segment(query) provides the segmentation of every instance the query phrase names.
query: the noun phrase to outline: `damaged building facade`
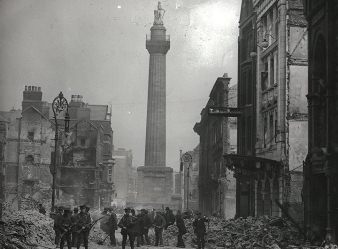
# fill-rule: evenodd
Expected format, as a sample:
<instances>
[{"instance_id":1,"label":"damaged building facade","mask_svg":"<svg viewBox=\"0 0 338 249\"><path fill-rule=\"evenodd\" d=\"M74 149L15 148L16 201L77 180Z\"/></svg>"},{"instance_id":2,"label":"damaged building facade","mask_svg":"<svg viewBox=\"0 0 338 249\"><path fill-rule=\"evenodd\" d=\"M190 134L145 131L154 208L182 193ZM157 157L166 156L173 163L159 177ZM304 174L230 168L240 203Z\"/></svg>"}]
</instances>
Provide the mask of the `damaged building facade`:
<instances>
[{"instance_id":1,"label":"damaged building facade","mask_svg":"<svg viewBox=\"0 0 338 249\"><path fill-rule=\"evenodd\" d=\"M337 15L338 11L338 2L334 0L304 0L305 8L305 13L308 21L309 43L309 76L308 86L309 128L308 139L309 145L307 159L304 166L305 188L304 187L305 210L305 221L308 237L315 236L321 241L330 237L336 242L338 237L338 170L337 166L338 156L338 114L337 110L338 100L338 19Z\"/></svg>"},{"instance_id":2,"label":"damaged building facade","mask_svg":"<svg viewBox=\"0 0 338 249\"><path fill-rule=\"evenodd\" d=\"M205 214L210 215L215 214L227 218L233 218L235 215L235 180L233 177L233 172L226 167L226 162L223 156L230 153L230 134L236 134L236 126L230 126L230 122L228 117L220 116L213 116L209 114L209 108L216 106L220 108L228 107L229 103L229 84L231 79L225 74L217 79L210 93L208 102L201 112L201 118L200 122L196 123L193 130L200 136L199 159L199 210ZM231 132L230 128L234 129L234 132Z\"/></svg>"},{"instance_id":3,"label":"damaged building facade","mask_svg":"<svg viewBox=\"0 0 338 249\"><path fill-rule=\"evenodd\" d=\"M70 142L66 143L63 131L59 130L61 134L58 144L57 176L56 180L57 204L67 200L67 204L76 205L85 203L93 207L101 205L110 205L111 197L113 190L112 172L108 170L113 167L112 154L112 133L108 111L108 106L92 105L84 104L73 96L68 110L71 116L71 136L67 138ZM54 149L55 128L51 104L42 100L42 92L40 87L34 86L26 86L23 92L22 110L1 111L0 115L7 123L7 130L3 164L6 173L5 178L5 189L4 193L6 201L14 207L19 208L24 205L26 200L33 199L38 202L48 201L51 197L51 189L52 179L51 168ZM83 196L86 188L91 199ZM74 181L81 181L81 184L76 185ZM69 196L72 201L68 201Z\"/></svg>"},{"instance_id":4,"label":"damaged building facade","mask_svg":"<svg viewBox=\"0 0 338 249\"><path fill-rule=\"evenodd\" d=\"M22 110L12 110L8 112L1 112L0 114L8 123L8 130L6 140L6 148L4 161L6 174L5 179L5 193L6 201L15 208L20 208L28 198L34 198L37 202L50 195L50 186L52 181L52 177L50 173L51 154L54 149L54 135L53 124L50 120L51 111L50 110L50 104L42 100L42 92L40 87L34 86L26 86L23 92Z\"/></svg>"},{"instance_id":5,"label":"damaged building facade","mask_svg":"<svg viewBox=\"0 0 338 249\"><path fill-rule=\"evenodd\" d=\"M58 188L60 192L59 198L61 203L68 202L72 205L78 205L85 204L93 208L99 208L103 206L110 206L114 192L113 177L113 171L114 161L112 157L113 145L113 132L111 128L111 118L107 105L91 105L84 102L82 95L72 95L69 105L70 127L70 141L68 147L64 141L62 146L61 161L58 174Z\"/></svg>"},{"instance_id":6,"label":"damaged building facade","mask_svg":"<svg viewBox=\"0 0 338 249\"><path fill-rule=\"evenodd\" d=\"M239 154L229 159L236 169L237 187L237 215L241 217L267 215L280 216L281 212L278 203L284 206L293 217L299 217L301 222L303 215L302 209L303 205L301 194L303 183L302 165L307 153L307 105L306 101L307 85L307 38L306 21L303 12L303 6L301 1L293 0L276 0L270 1L248 0L242 2L239 43L239 85L238 90L239 100L238 104L243 110L239 123Z\"/></svg>"}]
</instances>

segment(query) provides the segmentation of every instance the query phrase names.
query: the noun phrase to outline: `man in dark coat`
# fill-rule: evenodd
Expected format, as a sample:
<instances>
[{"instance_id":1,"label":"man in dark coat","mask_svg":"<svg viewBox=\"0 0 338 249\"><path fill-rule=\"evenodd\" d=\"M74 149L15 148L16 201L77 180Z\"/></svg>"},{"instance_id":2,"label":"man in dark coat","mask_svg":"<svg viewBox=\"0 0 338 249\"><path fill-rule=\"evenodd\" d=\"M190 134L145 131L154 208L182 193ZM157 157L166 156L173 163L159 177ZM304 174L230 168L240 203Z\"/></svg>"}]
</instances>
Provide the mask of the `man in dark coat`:
<instances>
[{"instance_id":1,"label":"man in dark coat","mask_svg":"<svg viewBox=\"0 0 338 249\"><path fill-rule=\"evenodd\" d=\"M143 220L142 224L143 222L142 238L144 237L144 242L145 240L146 245L150 245L150 239L148 234L149 232L149 230L152 225L151 217L146 209L142 209L141 212L143 214L142 218Z\"/></svg>"},{"instance_id":2,"label":"man in dark coat","mask_svg":"<svg viewBox=\"0 0 338 249\"><path fill-rule=\"evenodd\" d=\"M198 249L204 249L205 245L206 226L205 223L209 221L208 220L204 215L203 218L201 212L197 212L196 215L197 215L193 223L194 233L196 234L197 238Z\"/></svg>"},{"instance_id":3,"label":"man in dark coat","mask_svg":"<svg viewBox=\"0 0 338 249\"><path fill-rule=\"evenodd\" d=\"M88 249L88 240L91 223L91 219L89 215L86 210L86 206L85 205L81 205L83 206L80 206L80 212L78 215L77 231L78 233L77 249L79 249L82 241L83 241L85 249Z\"/></svg>"},{"instance_id":4,"label":"man in dark coat","mask_svg":"<svg viewBox=\"0 0 338 249\"><path fill-rule=\"evenodd\" d=\"M155 232L155 246L161 245L162 247L163 245L163 237L162 239L163 230L166 225L166 221L162 214L161 215L160 211L157 211L155 216L153 224Z\"/></svg>"},{"instance_id":5,"label":"man in dark coat","mask_svg":"<svg viewBox=\"0 0 338 249\"><path fill-rule=\"evenodd\" d=\"M143 235L143 231L144 223L143 225L144 220L143 218L144 214L142 212L133 217L137 218L136 219L133 229L135 233L136 238L136 242L137 242L136 246L139 247L144 244Z\"/></svg>"},{"instance_id":6,"label":"man in dark coat","mask_svg":"<svg viewBox=\"0 0 338 249\"><path fill-rule=\"evenodd\" d=\"M175 217L172 211L169 207L166 207L165 217L166 223L165 229L167 229L169 226L174 224L175 222Z\"/></svg>"},{"instance_id":7,"label":"man in dark coat","mask_svg":"<svg viewBox=\"0 0 338 249\"><path fill-rule=\"evenodd\" d=\"M72 245L74 248L77 244L78 235L77 230L78 214L78 209L76 206L73 210L73 213L71 217L72 225Z\"/></svg>"},{"instance_id":8,"label":"man in dark coat","mask_svg":"<svg viewBox=\"0 0 338 249\"><path fill-rule=\"evenodd\" d=\"M187 232L184 221L182 217L181 212L182 211L178 210L175 218L176 222L176 225L178 229L178 234L177 247L184 248L185 248L185 245L183 239L183 235Z\"/></svg>"},{"instance_id":9,"label":"man in dark coat","mask_svg":"<svg viewBox=\"0 0 338 249\"><path fill-rule=\"evenodd\" d=\"M71 233L72 225L70 208L64 208L64 212L61 218L60 219L59 225L59 229L61 233L60 238L60 249L63 249L65 241L67 242L67 245L68 249L71 249L72 246L71 241Z\"/></svg>"},{"instance_id":10,"label":"man in dark coat","mask_svg":"<svg viewBox=\"0 0 338 249\"><path fill-rule=\"evenodd\" d=\"M133 229L133 226L135 222L134 218L132 217L131 210L130 208L125 208L125 213L124 215L119 222L117 226L121 228L122 240L122 249L125 249L127 239L129 236L130 245L131 249L134 249L134 243L135 237Z\"/></svg>"},{"instance_id":11,"label":"man in dark coat","mask_svg":"<svg viewBox=\"0 0 338 249\"><path fill-rule=\"evenodd\" d=\"M60 233L61 235L60 227L60 223L62 216L62 211L63 211L62 207L55 207L55 214L53 218L54 219L54 223L53 228L55 232L55 244L58 246L60 243Z\"/></svg>"},{"instance_id":12,"label":"man in dark coat","mask_svg":"<svg viewBox=\"0 0 338 249\"><path fill-rule=\"evenodd\" d=\"M110 243L112 246L116 246L116 242L115 231L116 231L118 227L117 226L117 216L114 211L116 211L112 208L108 208L109 219L108 220L108 232L110 239Z\"/></svg>"}]
</instances>

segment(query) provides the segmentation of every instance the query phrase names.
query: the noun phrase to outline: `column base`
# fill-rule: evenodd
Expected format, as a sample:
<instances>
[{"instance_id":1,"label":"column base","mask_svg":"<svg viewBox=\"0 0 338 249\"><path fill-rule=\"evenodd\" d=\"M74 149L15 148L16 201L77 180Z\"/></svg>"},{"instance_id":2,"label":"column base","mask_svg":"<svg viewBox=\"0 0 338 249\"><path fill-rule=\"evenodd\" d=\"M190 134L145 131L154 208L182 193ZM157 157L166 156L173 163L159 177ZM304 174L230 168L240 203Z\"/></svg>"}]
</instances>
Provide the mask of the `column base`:
<instances>
[{"instance_id":1,"label":"column base","mask_svg":"<svg viewBox=\"0 0 338 249\"><path fill-rule=\"evenodd\" d=\"M162 167L142 166L137 168L138 175L137 182L137 192L138 190L135 206L139 206L158 209L168 206L172 206L173 184L173 169L169 167Z\"/></svg>"}]
</instances>

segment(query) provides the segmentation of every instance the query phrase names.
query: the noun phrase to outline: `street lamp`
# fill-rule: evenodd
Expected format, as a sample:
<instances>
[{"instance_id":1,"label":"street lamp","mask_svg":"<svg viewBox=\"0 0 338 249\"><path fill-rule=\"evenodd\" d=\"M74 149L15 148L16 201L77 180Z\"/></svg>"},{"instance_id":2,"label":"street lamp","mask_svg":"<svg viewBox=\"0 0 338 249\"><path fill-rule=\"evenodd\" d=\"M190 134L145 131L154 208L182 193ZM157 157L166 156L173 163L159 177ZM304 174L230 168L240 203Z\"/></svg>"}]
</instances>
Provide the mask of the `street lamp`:
<instances>
[{"instance_id":1,"label":"street lamp","mask_svg":"<svg viewBox=\"0 0 338 249\"><path fill-rule=\"evenodd\" d=\"M192 157L190 153L186 152L187 153L184 153L181 160L183 161L181 162L188 163L187 170L187 192L186 190L187 196L187 208L185 209L189 210L189 188L190 172L190 168L192 164Z\"/></svg>"},{"instance_id":2,"label":"street lamp","mask_svg":"<svg viewBox=\"0 0 338 249\"><path fill-rule=\"evenodd\" d=\"M58 125L57 116L62 112L66 111L65 115L64 124L64 128L66 135L69 131L69 123L70 119L68 111L68 101L64 97L62 92L60 92L58 96L54 99L52 104L52 108L54 115L55 128L55 132L54 143L55 141L54 147L55 145L54 156L52 174L53 179L52 186L52 198L51 209L52 213L54 211L55 199L55 195L56 175L57 171L56 162L57 158L58 134Z\"/></svg>"}]
</instances>

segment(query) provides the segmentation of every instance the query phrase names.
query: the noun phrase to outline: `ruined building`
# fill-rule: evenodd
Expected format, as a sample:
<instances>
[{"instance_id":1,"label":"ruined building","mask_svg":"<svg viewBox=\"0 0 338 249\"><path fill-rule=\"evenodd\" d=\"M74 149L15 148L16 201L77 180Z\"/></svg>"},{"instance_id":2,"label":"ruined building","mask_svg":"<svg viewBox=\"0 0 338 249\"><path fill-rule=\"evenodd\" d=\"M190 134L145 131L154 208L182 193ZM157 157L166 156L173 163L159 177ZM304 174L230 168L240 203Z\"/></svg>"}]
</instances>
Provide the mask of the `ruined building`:
<instances>
[{"instance_id":1,"label":"ruined building","mask_svg":"<svg viewBox=\"0 0 338 249\"><path fill-rule=\"evenodd\" d=\"M58 174L58 187L61 192L60 197L61 202L70 200L72 205L86 204L94 208L98 208L104 206L110 206L114 192L113 183L113 166L114 162L112 158L113 144L113 132L111 128L111 119L110 114L106 105L92 105L84 103L82 95L72 95L71 100L69 104L70 128L71 133L70 138L70 144L63 143L62 157Z\"/></svg>"},{"instance_id":2,"label":"ruined building","mask_svg":"<svg viewBox=\"0 0 338 249\"><path fill-rule=\"evenodd\" d=\"M8 127L8 121L0 115L0 220L2 220L3 206L5 199L5 161L4 163L5 156L5 152L6 142Z\"/></svg>"},{"instance_id":3,"label":"ruined building","mask_svg":"<svg viewBox=\"0 0 338 249\"><path fill-rule=\"evenodd\" d=\"M217 79L210 93L208 102L201 112L201 121L195 124L194 131L200 136L199 157L199 210L208 215L216 214L226 218L233 218L235 215L235 181L232 171L228 170L224 156L231 153L231 144L230 146L231 134L236 134L236 125L230 125L231 118L223 116L213 116L209 114L209 108L214 107L224 108L229 106L229 87L230 79L226 73L224 76Z\"/></svg>"},{"instance_id":4,"label":"ruined building","mask_svg":"<svg viewBox=\"0 0 338 249\"><path fill-rule=\"evenodd\" d=\"M280 216L282 212L277 203L283 205L293 217L302 219L302 201L301 194L303 182L302 166L307 152L307 105L306 101L307 85L307 40L306 21L303 14L303 6L300 0L273 0L269 1L253 0L243 0L241 9L239 43L239 70L238 105L242 110L242 114L239 120L239 135L238 140L239 154L230 158L236 170L237 186L237 216L254 216L265 215Z\"/></svg>"},{"instance_id":5,"label":"ruined building","mask_svg":"<svg viewBox=\"0 0 338 249\"><path fill-rule=\"evenodd\" d=\"M305 186L303 193L305 204L305 222L308 234L311 235L312 230L318 233L314 235L321 241L326 237L332 237L337 243L338 239L338 169L337 165L338 159L338 113L337 109L338 101L338 14L338 2L335 0L304 0L305 6L305 11L308 22L309 46L309 77L308 86L309 130L308 137L309 149L306 162L304 166Z\"/></svg>"},{"instance_id":6,"label":"ruined building","mask_svg":"<svg viewBox=\"0 0 338 249\"><path fill-rule=\"evenodd\" d=\"M48 195L48 191L50 191L50 185L52 181L52 177L50 173L51 154L54 149L54 135L53 124L50 120L51 114L50 105L46 102L42 100L42 92L40 87L32 86L26 86L23 92L22 110L12 110L8 112L1 112L0 115L8 121L8 129L6 143L5 157L4 159L6 176L5 177L5 196L7 201L15 207L20 207L27 197L33 197L38 201L42 199L44 194Z\"/></svg>"},{"instance_id":7,"label":"ruined building","mask_svg":"<svg viewBox=\"0 0 338 249\"><path fill-rule=\"evenodd\" d=\"M66 143L61 124L59 131L61 135L58 144L60 153L58 153L56 186L57 192L57 203L63 201L76 205L85 203L93 207L110 204L113 191L112 166L112 132L110 124L110 117L107 106L95 105L90 105L83 103L81 98L73 96L69 106L71 134L67 139L71 142ZM55 128L51 104L42 100L42 92L40 87L32 86L26 86L23 92L22 110L12 110L7 112L1 111L0 115L7 123L6 145L4 154L5 182L5 196L7 201L15 207L20 207L27 198L32 198L38 201L51 199L51 186L52 182L51 167L52 163L51 159L54 152L54 144ZM64 122L60 114L60 124Z\"/></svg>"}]
</instances>

